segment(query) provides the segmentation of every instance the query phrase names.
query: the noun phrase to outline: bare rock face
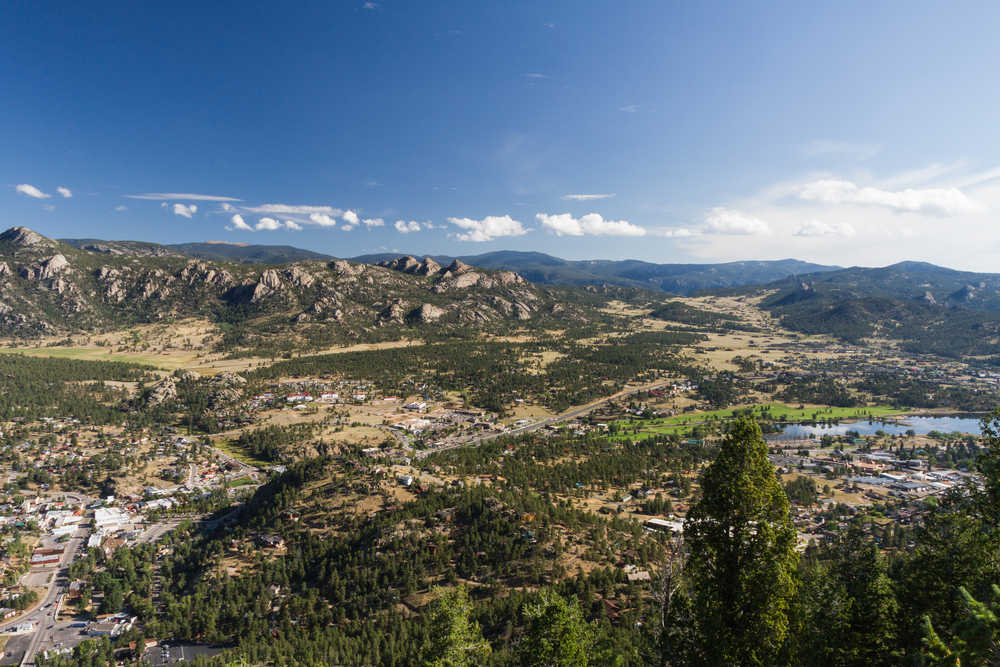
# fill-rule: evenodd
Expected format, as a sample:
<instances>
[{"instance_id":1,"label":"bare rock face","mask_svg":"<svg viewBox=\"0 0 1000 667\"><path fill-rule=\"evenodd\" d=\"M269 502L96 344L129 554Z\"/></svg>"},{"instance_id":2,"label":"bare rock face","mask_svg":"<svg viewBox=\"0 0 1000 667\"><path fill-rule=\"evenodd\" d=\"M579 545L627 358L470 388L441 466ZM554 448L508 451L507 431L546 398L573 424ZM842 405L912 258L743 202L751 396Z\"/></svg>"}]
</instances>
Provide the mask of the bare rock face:
<instances>
[{"instance_id":1,"label":"bare rock face","mask_svg":"<svg viewBox=\"0 0 1000 667\"><path fill-rule=\"evenodd\" d=\"M49 279L68 269L69 263L61 253L48 258L37 264L21 268L20 272L23 277L28 279L39 280Z\"/></svg>"},{"instance_id":2,"label":"bare rock face","mask_svg":"<svg viewBox=\"0 0 1000 667\"><path fill-rule=\"evenodd\" d=\"M0 261L0 277L7 276L12 274L11 270L8 265L4 262Z\"/></svg>"},{"instance_id":3,"label":"bare rock face","mask_svg":"<svg viewBox=\"0 0 1000 667\"><path fill-rule=\"evenodd\" d=\"M393 324L402 324L405 316L405 302L401 299L397 298L380 312L378 316L379 320L384 323Z\"/></svg>"},{"instance_id":4,"label":"bare rock face","mask_svg":"<svg viewBox=\"0 0 1000 667\"><path fill-rule=\"evenodd\" d=\"M210 384L214 387L229 387L246 385L247 381L246 378L230 371L225 371L213 377Z\"/></svg>"},{"instance_id":5,"label":"bare rock face","mask_svg":"<svg viewBox=\"0 0 1000 667\"><path fill-rule=\"evenodd\" d=\"M281 281L278 272L272 269L263 272L259 280L259 284L260 284L271 289L281 289Z\"/></svg>"},{"instance_id":6,"label":"bare rock face","mask_svg":"<svg viewBox=\"0 0 1000 667\"><path fill-rule=\"evenodd\" d=\"M307 287L313 284L314 280L313 276L297 267L293 266L287 268L283 271L283 275L294 285L302 287Z\"/></svg>"},{"instance_id":7,"label":"bare rock face","mask_svg":"<svg viewBox=\"0 0 1000 667\"><path fill-rule=\"evenodd\" d=\"M430 258L428 257L415 269L414 273L418 275L425 276L436 275L441 272L442 268L439 264Z\"/></svg>"},{"instance_id":8,"label":"bare rock face","mask_svg":"<svg viewBox=\"0 0 1000 667\"><path fill-rule=\"evenodd\" d=\"M391 261L378 262L374 265L397 271L408 273L414 273L422 264L412 256L403 256Z\"/></svg>"},{"instance_id":9,"label":"bare rock face","mask_svg":"<svg viewBox=\"0 0 1000 667\"><path fill-rule=\"evenodd\" d=\"M328 264L328 268L342 276L347 277L360 275L364 271L364 267L361 265L357 265L351 264L343 260L334 260Z\"/></svg>"},{"instance_id":10,"label":"bare rock face","mask_svg":"<svg viewBox=\"0 0 1000 667\"><path fill-rule=\"evenodd\" d=\"M180 377L181 381L186 381L197 380L201 378L200 374L194 371L185 371Z\"/></svg>"},{"instance_id":11,"label":"bare rock face","mask_svg":"<svg viewBox=\"0 0 1000 667\"><path fill-rule=\"evenodd\" d=\"M933 295L930 291L926 291L921 300L925 302L936 306L938 302L935 299Z\"/></svg>"},{"instance_id":12,"label":"bare rock face","mask_svg":"<svg viewBox=\"0 0 1000 667\"><path fill-rule=\"evenodd\" d=\"M155 387L148 398L149 405L154 406L159 405L170 400L176 399L177 393L176 386L173 379L168 377Z\"/></svg>"},{"instance_id":13,"label":"bare rock face","mask_svg":"<svg viewBox=\"0 0 1000 667\"><path fill-rule=\"evenodd\" d=\"M25 227L13 227L0 234L0 241L6 241L14 245L25 247L40 245L51 245L50 241L41 235Z\"/></svg>"},{"instance_id":14,"label":"bare rock face","mask_svg":"<svg viewBox=\"0 0 1000 667\"><path fill-rule=\"evenodd\" d=\"M104 281L110 279L117 279L122 275L117 269L107 266L103 266L96 272L96 278L100 281Z\"/></svg>"},{"instance_id":15,"label":"bare rock face","mask_svg":"<svg viewBox=\"0 0 1000 667\"><path fill-rule=\"evenodd\" d=\"M423 324L434 322L447 313L445 311L430 304L425 303L411 313L411 318L417 322Z\"/></svg>"}]
</instances>

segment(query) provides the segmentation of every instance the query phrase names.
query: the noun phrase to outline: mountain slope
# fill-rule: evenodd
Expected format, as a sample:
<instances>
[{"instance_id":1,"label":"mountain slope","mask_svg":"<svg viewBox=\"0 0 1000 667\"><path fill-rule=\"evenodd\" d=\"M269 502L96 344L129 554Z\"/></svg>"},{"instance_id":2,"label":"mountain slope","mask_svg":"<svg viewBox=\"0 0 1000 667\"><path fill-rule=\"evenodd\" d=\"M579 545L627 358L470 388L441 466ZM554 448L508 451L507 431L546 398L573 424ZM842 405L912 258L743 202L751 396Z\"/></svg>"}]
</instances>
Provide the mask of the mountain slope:
<instances>
[{"instance_id":1,"label":"mountain slope","mask_svg":"<svg viewBox=\"0 0 1000 667\"><path fill-rule=\"evenodd\" d=\"M920 262L904 262L884 268L853 268L791 277L762 286L748 286L712 292L721 295L757 295L763 297L760 306L779 318L784 327L810 334L829 334L857 343L869 338L884 338L897 341L910 352L942 354L947 356L1000 354L1000 275L958 271Z\"/></svg>"},{"instance_id":2,"label":"mountain slope","mask_svg":"<svg viewBox=\"0 0 1000 667\"><path fill-rule=\"evenodd\" d=\"M306 261L268 269L231 262L212 262L156 253L129 254L130 246L118 246L111 251L77 249L19 226L0 234L0 334L27 337L58 333L114 329L171 317L202 316L226 323L323 324L320 332L328 341L355 340L381 328L420 326L434 322L438 330L471 326L516 327L520 321L579 320L585 317L578 306L565 306L511 272L483 271L458 263L446 268L435 264L419 274L405 270L405 266L382 267L359 265L344 261Z\"/></svg>"}]
</instances>

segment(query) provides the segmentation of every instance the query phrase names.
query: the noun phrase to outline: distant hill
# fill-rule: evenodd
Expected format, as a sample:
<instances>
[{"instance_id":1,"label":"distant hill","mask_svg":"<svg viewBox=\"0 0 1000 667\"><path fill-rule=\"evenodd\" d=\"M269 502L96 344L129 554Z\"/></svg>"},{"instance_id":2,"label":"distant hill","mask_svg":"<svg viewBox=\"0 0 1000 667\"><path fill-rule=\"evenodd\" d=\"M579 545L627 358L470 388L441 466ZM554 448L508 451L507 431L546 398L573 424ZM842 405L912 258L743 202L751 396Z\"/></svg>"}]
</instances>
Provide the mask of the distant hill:
<instances>
[{"instance_id":1,"label":"distant hill","mask_svg":"<svg viewBox=\"0 0 1000 667\"><path fill-rule=\"evenodd\" d=\"M874 337L900 341L900 345L911 352L946 355L1000 355L1000 274L986 274L958 271L921 262L903 262L883 268L851 268L828 272L793 276L761 286L746 286L700 294L763 296L760 306L779 318L786 328L811 334L829 334L857 344Z\"/></svg>"},{"instance_id":2,"label":"distant hill","mask_svg":"<svg viewBox=\"0 0 1000 667\"><path fill-rule=\"evenodd\" d=\"M286 264L300 261L336 259L331 256L290 246L256 245L218 241L201 242L166 245L136 241L112 241L93 239L59 239L60 242L75 248L104 254L123 255L188 257L213 261L226 261L247 264Z\"/></svg>"},{"instance_id":3,"label":"distant hill","mask_svg":"<svg viewBox=\"0 0 1000 667\"><path fill-rule=\"evenodd\" d=\"M794 275L838 270L842 267L819 265L792 259L773 261L749 261L718 264L656 264L634 260L593 260L569 261L538 252L498 251L479 255L455 257L431 254L430 258L442 265L456 260L485 269L511 271L537 285L564 285L568 286L599 285L654 289L674 294L689 295L698 290L768 283ZM398 258L398 253L384 253L355 257L350 261L373 264Z\"/></svg>"},{"instance_id":4,"label":"distant hill","mask_svg":"<svg viewBox=\"0 0 1000 667\"><path fill-rule=\"evenodd\" d=\"M189 257L218 261L230 261L248 264L283 264L311 260L327 260L336 259L332 256L286 245L281 246L237 244L222 242L201 242L197 243L173 244L169 247Z\"/></svg>"}]
</instances>

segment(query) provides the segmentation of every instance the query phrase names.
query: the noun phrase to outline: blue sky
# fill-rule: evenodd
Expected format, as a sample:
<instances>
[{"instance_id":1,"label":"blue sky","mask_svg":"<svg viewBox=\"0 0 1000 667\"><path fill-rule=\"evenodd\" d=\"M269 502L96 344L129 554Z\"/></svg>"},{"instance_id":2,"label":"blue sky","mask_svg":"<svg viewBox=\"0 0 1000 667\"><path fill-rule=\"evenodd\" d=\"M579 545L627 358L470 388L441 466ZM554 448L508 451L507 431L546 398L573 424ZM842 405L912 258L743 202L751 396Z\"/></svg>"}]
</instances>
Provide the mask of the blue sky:
<instances>
[{"instance_id":1,"label":"blue sky","mask_svg":"<svg viewBox=\"0 0 1000 667\"><path fill-rule=\"evenodd\" d=\"M825 3L623 2L335 2L265 3L246 1L202 3L70 2L4 4L0 23L0 226L26 225L51 237L134 239L170 243L205 240L294 245L342 257L382 251L461 255L504 249L535 250L570 259L639 259L656 262L708 262L791 257L828 264L881 266L903 260L921 260L964 269L995 272L1000 265L1000 136L996 127L999 6L994 3L864 2Z\"/></svg>"}]
</instances>

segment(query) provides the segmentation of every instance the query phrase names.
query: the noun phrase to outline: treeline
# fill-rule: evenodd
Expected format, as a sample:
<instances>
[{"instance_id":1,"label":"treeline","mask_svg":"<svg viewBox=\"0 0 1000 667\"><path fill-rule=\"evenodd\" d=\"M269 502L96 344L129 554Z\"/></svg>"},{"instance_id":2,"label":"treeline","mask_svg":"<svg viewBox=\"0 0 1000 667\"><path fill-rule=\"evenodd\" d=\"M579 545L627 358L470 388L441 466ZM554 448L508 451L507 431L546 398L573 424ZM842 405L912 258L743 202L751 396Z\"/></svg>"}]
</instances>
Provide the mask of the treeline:
<instances>
[{"instance_id":1,"label":"treeline","mask_svg":"<svg viewBox=\"0 0 1000 667\"><path fill-rule=\"evenodd\" d=\"M156 380L151 367L133 363L106 361L88 361L68 359L32 357L19 354L0 354L0 376L4 390L0 394L0 421L20 420L26 423L37 421L43 417L72 417L86 424L102 425L123 423L125 419L121 411L108 404L124 398L121 391L104 383L111 381L138 382Z\"/></svg>"}]
</instances>

